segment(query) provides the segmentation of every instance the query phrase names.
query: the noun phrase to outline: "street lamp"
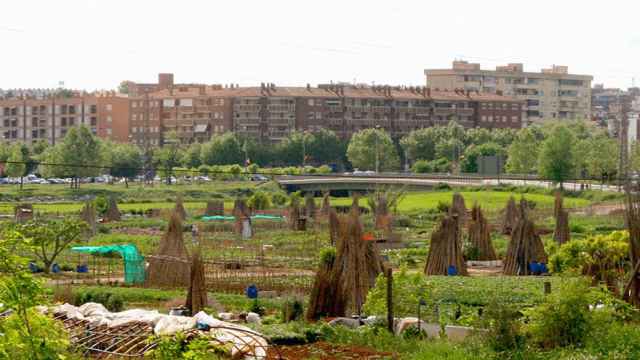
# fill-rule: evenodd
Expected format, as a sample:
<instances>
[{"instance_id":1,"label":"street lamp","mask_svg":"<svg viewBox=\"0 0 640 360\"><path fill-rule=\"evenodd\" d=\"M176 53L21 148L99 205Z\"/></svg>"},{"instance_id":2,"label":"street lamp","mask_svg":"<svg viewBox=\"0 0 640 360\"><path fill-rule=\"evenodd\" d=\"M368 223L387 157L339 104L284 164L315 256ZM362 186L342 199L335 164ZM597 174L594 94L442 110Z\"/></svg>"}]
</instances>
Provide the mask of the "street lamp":
<instances>
[{"instance_id":1,"label":"street lamp","mask_svg":"<svg viewBox=\"0 0 640 360\"><path fill-rule=\"evenodd\" d=\"M379 171L379 164L380 160L379 149L379 137L378 130L380 130L380 125L376 125L375 128L376 132L375 133L375 169L376 175Z\"/></svg>"}]
</instances>

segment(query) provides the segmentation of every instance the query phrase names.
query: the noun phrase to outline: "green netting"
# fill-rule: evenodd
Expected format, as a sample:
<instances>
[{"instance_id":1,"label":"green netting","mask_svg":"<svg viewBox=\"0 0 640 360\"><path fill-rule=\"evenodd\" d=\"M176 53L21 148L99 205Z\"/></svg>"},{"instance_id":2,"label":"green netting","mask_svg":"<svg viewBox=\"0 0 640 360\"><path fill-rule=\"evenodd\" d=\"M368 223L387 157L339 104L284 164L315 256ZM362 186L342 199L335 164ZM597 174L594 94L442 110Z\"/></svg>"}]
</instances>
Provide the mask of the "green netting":
<instances>
[{"instance_id":1,"label":"green netting","mask_svg":"<svg viewBox=\"0 0 640 360\"><path fill-rule=\"evenodd\" d=\"M132 244L126 244L124 245L87 246L73 247L71 250L90 254L95 256L112 257L118 254L123 258L125 265L125 283L129 284L144 283L145 279L145 272L144 257L139 252L136 246Z\"/></svg>"},{"instance_id":2,"label":"green netting","mask_svg":"<svg viewBox=\"0 0 640 360\"><path fill-rule=\"evenodd\" d=\"M216 220L224 221L227 220L235 220L235 216L224 216L217 215L213 216L204 216L200 219L207 221ZM282 216L272 215L265 215L259 214L251 217L252 219L273 220L280 221L284 220Z\"/></svg>"}]
</instances>

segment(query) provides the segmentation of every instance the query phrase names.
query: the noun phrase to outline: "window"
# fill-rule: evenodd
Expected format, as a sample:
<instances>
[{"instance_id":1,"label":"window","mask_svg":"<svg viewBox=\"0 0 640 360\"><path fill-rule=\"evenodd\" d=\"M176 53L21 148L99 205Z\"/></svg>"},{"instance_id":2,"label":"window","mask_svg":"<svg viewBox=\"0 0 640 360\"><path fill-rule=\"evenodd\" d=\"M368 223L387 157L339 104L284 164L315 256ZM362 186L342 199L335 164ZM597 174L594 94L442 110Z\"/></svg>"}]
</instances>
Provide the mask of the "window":
<instances>
[{"instance_id":1,"label":"window","mask_svg":"<svg viewBox=\"0 0 640 360\"><path fill-rule=\"evenodd\" d=\"M61 120L61 126L67 126L67 119L66 117L62 117Z\"/></svg>"},{"instance_id":2,"label":"window","mask_svg":"<svg viewBox=\"0 0 640 360\"><path fill-rule=\"evenodd\" d=\"M32 138L36 139L37 137L38 139L38 131L36 130L32 130Z\"/></svg>"},{"instance_id":3,"label":"window","mask_svg":"<svg viewBox=\"0 0 640 360\"><path fill-rule=\"evenodd\" d=\"M69 114L73 114L77 113L75 111L75 106L71 105L69 105L68 110Z\"/></svg>"},{"instance_id":4,"label":"window","mask_svg":"<svg viewBox=\"0 0 640 360\"><path fill-rule=\"evenodd\" d=\"M111 123L112 122L112 118L109 114L106 118L106 122L109 123Z\"/></svg>"},{"instance_id":5,"label":"window","mask_svg":"<svg viewBox=\"0 0 640 360\"><path fill-rule=\"evenodd\" d=\"M173 99L163 99L163 107L174 107L175 105L175 100Z\"/></svg>"},{"instance_id":6,"label":"window","mask_svg":"<svg viewBox=\"0 0 640 360\"><path fill-rule=\"evenodd\" d=\"M112 111L112 104L106 104L105 106L105 110L108 111Z\"/></svg>"},{"instance_id":7,"label":"window","mask_svg":"<svg viewBox=\"0 0 640 360\"><path fill-rule=\"evenodd\" d=\"M484 114L482 117L481 115L481 120L482 122L486 122L487 118Z\"/></svg>"},{"instance_id":8,"label":"window","mask_svg":"<svg viewBox=\"0 0 640 360\"><path fill-rule=\"evenodd\" d=\"M316 112L316 119L322 119L322 113L320 112Z\"/></svg>"},{"instance_id":9,"label":"window","mask_svg":"<svg viewBox=\"0 0 640 360\"><path fill-rule=\"evenodd\" d=\"M308 99L308 105L310 106L314 106L314 99Z\"/></svg>"},{"instance_id":10,"label":"window","mask_svg":"<svg viewBox=\"0 0 640 360\"><path fill-rule=\"evenodd\" d=\"M91 117L90 120L90 125L92 126L96 126L97 124L97 118L95 117Z\"/></svg>"},{"instance_id":11,"label":"window","mask_svg":"<svg viewBox=\"0 0 640 360\"><path fill-rule=\"evenodd\" d=\"M90 113L92 114L96 114L97 112L97 106L95 105L90 105Z\"/></svg>"},{"instance_id":12,"label":"window","mask_svg":"<svg viewBox=\"0 0 640 360\"><path fill-rule=\"evenodd\" d=\"M192 107L193 105L193 99L183 99L181 100L180 101L180 106L188 107Z\"/></svg>"},{"instance_id":13,"label":"window","mask_svg":"<svg viewBox=\"0 0 640 360\"><path fill-rule=\"evenodd\" d=\"M32 127L37 127L38 125L38 119L37 117L33 117L32 120Z\"/></svg>"},{"instance_id":14,"label":"window","mask_svg":"<svg viewBox=\"0 0 640 360\"><path fill-rule=\"evenodd\" d=\"M106 131L107 135L111 135L112 134L112 130L111 128L107 128Z\"/></svg>"},{"instance_id":15,"label":"window","mask_svg":"<svg viewBox=\"0 0 640 360\"><path fill-rule=\"evenodd\" d=\"M70 126L74 126L75 124L75 118L72 117L68 119L68 125Z\"/></svg>"},{"instance_id":16,"label":"window","mask_svg":"<svg viewBox=\"0 0 640 360\"><path fill-rule=\"evenodd\" d=\"M4 127L9 127L10 125L10 121L7 119L5 119L4 122Z\"/></svg>"},{"instance_id":17,"label":"window","mask_svg":"<svg viewBox=\"0 0 640 360\"><path fill-rule=\"evenodd\" d=\"M67 112L67 107L68 109L67 105L61 105L60 108L60 113L62 114L66 114Z\"/></svg>"}]
</instances>

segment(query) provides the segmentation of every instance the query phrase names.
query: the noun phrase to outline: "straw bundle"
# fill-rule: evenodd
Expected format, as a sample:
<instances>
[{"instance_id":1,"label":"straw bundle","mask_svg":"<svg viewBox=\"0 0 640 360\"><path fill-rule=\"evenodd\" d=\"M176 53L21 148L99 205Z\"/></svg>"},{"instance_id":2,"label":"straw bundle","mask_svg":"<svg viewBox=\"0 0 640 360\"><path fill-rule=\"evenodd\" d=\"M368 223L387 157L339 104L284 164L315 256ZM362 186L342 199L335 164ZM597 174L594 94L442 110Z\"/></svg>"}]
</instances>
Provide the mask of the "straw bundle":
<instances>
[{"instance_id":1,"label":"straw bundle","mask_svg":"<svg viewBox=\"0 0 640 360\"><path fill-rule=\"evenodd\" d=\"M519 208L518 220L512 232L506 255L504 261L504 269L503 271L505 275L528 275L532 274L530 264L534 262L543 263L547 263L547 256L542 241L536 231L534 223L527 216L527 202L522 198Z\"/></svg>"},{"instance_id":2,"label":"straw bundle","mask_svg":"<svg viewBox=\"0 0 640 360\"><path fill-rule=\"evenodd\" d=\"M311 218L315 218L316 214L316 206L315 201L313 195L313 193L307 193L305 196L305 215L308 219Z\"/></svg>"},{"instance_id":3,"label":"straw bundle","mask_svg":"<svg viewBox=\"0 0 640 360\"><path fill-rule=\"evenodd\" d=\"M469 243L477 251L477 258L472 260L490 261L488 260L497 260L497 256L492 244L490 227L479 205L475 204L472 209L471 218L468 225Z\"/></svg>"},{"instance_id":4,"label":"straw bundle","mask_svg":"<svg viewBox=\"0 0 640 360\"><path fill-rule=\"evenodd\" d=\"M300 220L302 216L302 212L300 208L300 198L294 194L291 198L289 207L288 212L288 220L289 228L294 231L303 230L305 229L300 229Z\"/></svg>"},{"instance_id":5,"label":"straw bundle","mask_svg":"<svg viewBox=\"0 0 640 360\"><path fill-rule=\"evenodd\" d=\"M231 214L235 217L234 230L235 234L241 235L243 228L243 221L248 218L250 218L250 211L244 199L236 199L234 202L234 207Z\"/></svg>"},{"instance_id":6,"label":"straw bundle","mask_svg":"<svg viewBox=\"0 0 640 360\"><path fill-rule=\"evenodd\" d=\"M329 219L329 227L331 244L333 247L336 243L339 235L339 221L337 213L335 209L331 209L330 208L328 217Z\"/></svg>"},{"instance_id":7,"label":"straw bundle","mask_svg":"<svg viewBox=\"0 0 640 360\"><path fill-rule=\"evenodd\" d=\"M460 226L465 226L468 216L464 198L460 193L453 193L452 205L450 209L450 215L457 215L457 219Z\"/></svg>"},{"instance_id":8,"label":"straw bundle","mask_svg":"<svg viewBox=\"0 0 640 360\"><path fill-rule=\"evenodd\" d=\"M468 275L465 261L464 261L462 252L461 233L459 221L456 214L444 216L436 230L432 233L429 251L424 271L426 275L448 275L451 267L455 267L455 270L458 275Z\"/></svg>"},{"instance_id":9,"label":"straw bundle","mask_svg":"<svg viewBox=\"0 0 640 360\"><path fill-rule=\"evenodd\" d=\"M564 244L570 240L569 217L568 211L564 210L563 205L562 193L560 191L556 191L555 196L554 210L554 214L556 221L554 233L553 237L555 241L559 244Z\"/></svg>"},{"instance_id":10,"label":"straw bundle","mask_svg":"<svg viewBox=\"0 0 640 360\"><path fill-rule=\"evenodd\" d=\"M92 201L87 201L84 206L80 213L80 217L87 225L87 232L89 236L95 235L97 230L97 224L96 219L97 215L96 210L94 205Z\"/></svg>"},{"instance_id":11,"label":"straw bundle","mask_svg":"<svg viewBox=\"0 0 640 360\"><path fill-rule=\"evenodd\" d=\"M174 212L177 213L182 221L186 220L187 216L187 214L183 203L183 199L182 195L179 195L176 199L176 203L175 205Z\"/></svg>"},{"instance_id":12,"label":"straw bundle","mask_svg":"<svg viewBox=\"0 0 640 360\"><path fill-rule=\"evenodd\" d=\"M317 270L313 286L310 295L306 315L306 319L309 321L317 320L321 317L333 317L344 316L346 313L346 299L343 293L341 293L340 280L340 273L335 271L336 257L335 252L322 259Z\"/></svg>"},{"instance_id":13,"label":"straw bundle","mask_svg":"<svg viewBox=\"0 0 640 360\"><path fill-rule=\"evenodd\" d=\"M328 191L324 192L323 193L323 197L322 204L320 212L322 216L328 216L331 208L330 201L330 194Z\"/></svg>"}]
</instances>

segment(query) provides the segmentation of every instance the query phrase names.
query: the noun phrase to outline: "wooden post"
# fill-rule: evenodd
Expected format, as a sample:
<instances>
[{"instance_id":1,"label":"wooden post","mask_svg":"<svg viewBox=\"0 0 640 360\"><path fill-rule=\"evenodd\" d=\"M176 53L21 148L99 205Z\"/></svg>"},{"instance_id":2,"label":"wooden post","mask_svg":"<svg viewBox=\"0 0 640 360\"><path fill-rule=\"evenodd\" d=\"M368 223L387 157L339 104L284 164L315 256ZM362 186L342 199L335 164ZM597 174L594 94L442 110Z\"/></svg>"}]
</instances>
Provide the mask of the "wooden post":
<instances>
[{"instance_id":1,"label":"wooden post","mask_svg":"<svg viewBox=\"0 0 640 360\"><path fill-rule=\"evenodd\" d=\"M545 282L544 283L544 294L547 295L551 293L551 282L547 281Z\"/></svg>"},{"instance_id":2,"label":"wooden post","mask_svg":"<svg viewBox=\"0 0 640 360\"><path fill-rule=\"evenodd\" d=\"M393 290L392 292L393 284L393 272L391 266L388 267L386 276L387 278L387 320L388 330L392 333L394 333L394 325L393 304Z\"/></svg>"}]
</instances>

